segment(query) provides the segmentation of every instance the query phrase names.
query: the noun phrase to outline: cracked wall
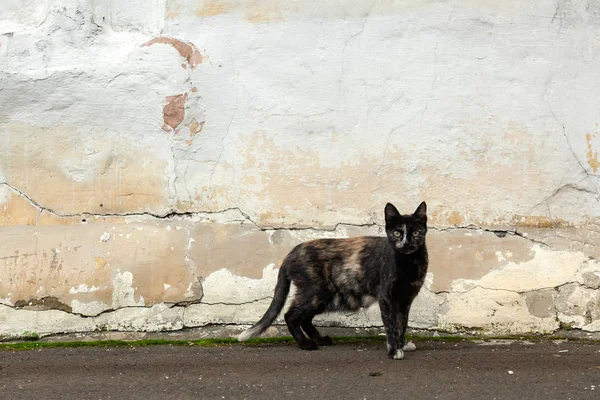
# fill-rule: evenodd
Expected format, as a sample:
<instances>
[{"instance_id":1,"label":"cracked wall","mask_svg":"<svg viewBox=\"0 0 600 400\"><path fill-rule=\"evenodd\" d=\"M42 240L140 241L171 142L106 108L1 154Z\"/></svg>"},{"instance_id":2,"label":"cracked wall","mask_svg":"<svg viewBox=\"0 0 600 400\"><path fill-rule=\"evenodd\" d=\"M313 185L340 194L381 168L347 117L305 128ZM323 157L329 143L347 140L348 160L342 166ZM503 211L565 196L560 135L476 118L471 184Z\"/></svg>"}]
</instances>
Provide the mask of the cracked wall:
<instances>
[{"instance_id":1,"label":"cracked wall","mask_svg":"<svg viewBox=\"0 0 600 400\"><path fill-rule=\"evenodd\" d=\"M600 331L600 221L598 163L599 136L600 6L593 1L507 1L496 3L468 0L358 1L343 7L337 1L285 1L173 0L120 2L113 0L9 0L0 12L0 338L101 330L154 331L218 324L249 324L259 319L270 301L279 263L294 245L310 238L381 234L383 207L390 200L406 213L424 199L430 208L430 274L411 314L411 327L489 333L551 332L560 328ZM351 314L322 316L318 323L357 327L382 325L376 307Z\"/></svg>"}]
</instances>

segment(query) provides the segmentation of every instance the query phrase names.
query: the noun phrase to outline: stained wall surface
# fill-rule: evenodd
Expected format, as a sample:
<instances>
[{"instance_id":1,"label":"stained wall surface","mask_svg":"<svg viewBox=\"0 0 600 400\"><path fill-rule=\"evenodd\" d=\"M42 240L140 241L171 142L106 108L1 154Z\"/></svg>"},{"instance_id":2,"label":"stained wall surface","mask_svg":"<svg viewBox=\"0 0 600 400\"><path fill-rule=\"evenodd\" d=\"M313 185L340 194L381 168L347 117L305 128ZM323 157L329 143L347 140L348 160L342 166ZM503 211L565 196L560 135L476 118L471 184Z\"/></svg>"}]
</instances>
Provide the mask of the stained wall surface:
<instances>
[{"instance_id":1,"label":"stained wall surface","mask_svg":"<svg viewBox=\"0 0 600 400\"><path fill-rule=\"evenodd\" d=\"M102 330L145 331L170 330L214 324L249 324L256 321L268 307L280 261L294 245L311 238L382 234L383 206L389 201L408 214L424 199L429 207L430 273L412 311L410 325L417 328L492 333L551 332L560 328L600 331L600 253L599 157L600 143L600 1L362 0L352 2L295 0L3 0L0 9L0 338ZM318 323L356 327L381 325L377 306L353 314L321 316Z\"/></svg>"}]
</instances>

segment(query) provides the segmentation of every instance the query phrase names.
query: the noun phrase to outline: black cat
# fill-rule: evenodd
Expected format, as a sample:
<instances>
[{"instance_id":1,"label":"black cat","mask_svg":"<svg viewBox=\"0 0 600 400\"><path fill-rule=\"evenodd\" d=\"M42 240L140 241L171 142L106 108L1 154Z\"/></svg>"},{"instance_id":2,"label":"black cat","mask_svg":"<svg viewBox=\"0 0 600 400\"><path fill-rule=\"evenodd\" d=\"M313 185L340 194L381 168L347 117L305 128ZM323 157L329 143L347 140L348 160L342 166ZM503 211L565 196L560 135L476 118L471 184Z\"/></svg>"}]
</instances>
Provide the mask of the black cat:
<instances>
[{"instance_id":1,"label":"black cat","mask_svg":"<svg viewBox=\"0 0 600 400\"><path fill-rule=\"evenodd\" d=\"M393 205L388 203L385 208L386 237L361 237L342 239L321 239L309 241L296 246L286 257L281 266L272 302L265 314L256 324L238 336L238 340L243 341L261 334L273 323L283 307L292 281L298 289L285 317L288 329L301 349L314 350L320 345L331 345L332 338L320 335L312 322L315 315L331 311L354 311L378 301L383 322L387 332L388 357L392 359L402 359L405 351L416 350L415 344L406 342L405 334L411 305L423 285L428 266L428 255L425 241L427 230L426 205L423 201L412 215L401 215Z\"/></svg>"}]
</instances>

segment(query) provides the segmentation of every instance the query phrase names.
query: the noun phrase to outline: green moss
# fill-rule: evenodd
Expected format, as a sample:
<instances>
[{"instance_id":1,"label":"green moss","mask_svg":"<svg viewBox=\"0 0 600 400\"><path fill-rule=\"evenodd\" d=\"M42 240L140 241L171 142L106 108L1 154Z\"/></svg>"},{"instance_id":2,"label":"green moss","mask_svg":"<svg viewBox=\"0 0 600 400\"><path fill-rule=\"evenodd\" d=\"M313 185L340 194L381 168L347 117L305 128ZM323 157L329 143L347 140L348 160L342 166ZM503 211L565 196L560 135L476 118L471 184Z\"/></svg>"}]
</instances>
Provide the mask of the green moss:
<instances>
[{"instance_id":1,"label":"green moss","mask_svg":"<svg viewBox=\"0 0 600 400\"><path fill-rule=\"evenodd\" d=\"M569 323L561 321L557 321L559 322L559 326L561 330L570 330L574 329L573 327L574 323Z\"/></svg>"},{"instance_id":2,"label":"green moss","mask_svg":"<svg viewBox=\"0 0 600 400\"><path fill-rule=\"evenodd\" d=\"M175 340L153 339L127 341L117 340L84 341L62 342L23 341L8 343L0 343L0 350L29 350L47 348L92 347L108 347L119 346L138 347L158 345L211 347L220 346L234 346L273 345L294 345L294 339L289 336L268 338L254 338L242 343L238 342L236 338L221 338L190 340ZM432 336L408 335L409 340L416 342L458 342L480 340L488 341L493 340L517 340L539 341L558 340L575 340L585 342L600 342L599 340L585 339L569 339L564 336L525 335L503 336L483 336L472 337L450 336ZM385 342L385 336L378 335L376 336L364 336L352 337L346 336L333 338L335 344L381 343Z\"/></svg>"},{"instance_id":3,"label":"green moss","mask_svg":"<svg viewBox=\"0 0 600 400\"><path fill-rule=\"evenodd\" d=\"M10 343L0 343L0 350L27 350L44 348L69 347L107 347L120 346L139 347L157 345L188 346L221 346L232 345L239 342L234 338L220 338L216 339L182 340L149 339L129 341L117 340L84 341L62 342L44 342L22 341ZM277 337L275 338L264 338L252 339L245 343L250 345L270 343L281 344L293 343L292 337Z\"/></svg>"},{"instance_id":4,"label":"green moss","mask_svg":"<svg viewBox=\"0 0 600 400\"><path fill-rule=\"evenodd\" d=\"M28 340L38 340L39 338L39 334L36 332L24 331L21 336L23 339Z\"/></svg>"},{"instance_id":5,"label":"green moss","mask_svg":"<svg viewBox=\"0 0 600 400\"><path fill-rule=\"evenodd\" d=\"M424 341L450 342L456 342L467 341L472 338L454 335L438 336L415 336L407 335L408 339L415 342Z\"/></svg>"}]
</instances>

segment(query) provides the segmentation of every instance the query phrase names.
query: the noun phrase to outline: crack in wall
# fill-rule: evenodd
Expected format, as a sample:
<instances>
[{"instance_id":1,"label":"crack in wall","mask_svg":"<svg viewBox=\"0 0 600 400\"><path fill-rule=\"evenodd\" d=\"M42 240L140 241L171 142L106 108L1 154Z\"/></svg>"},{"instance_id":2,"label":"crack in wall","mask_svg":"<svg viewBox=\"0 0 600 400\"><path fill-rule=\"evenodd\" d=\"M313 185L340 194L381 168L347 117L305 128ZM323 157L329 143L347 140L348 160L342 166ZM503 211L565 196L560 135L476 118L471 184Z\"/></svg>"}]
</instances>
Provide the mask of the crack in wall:
<instances>
[{"instance_id":1,"label":"crack in wall","mask_svg":"<svg viewBox=\"0 0 600 400\"><path fill-rule=\"evenodd\" d=\"M53 303L57 303L58 299L51 296L35 299L26 301L18 301L13 305L4 302L0 302L0 306L8 307L16 310L37 311L35 312L48 311L60 311L83 318L96 318L103 315L127 309L134 309L147 310L159 305L165 305L168 309L187 308L193 305L204 305L211 306L215 305L236 306L246 305L260 302L266 300L272 300L273 296L267 296L237 303L231 302L204 302L200 299L196 300L176 302L160 302L145 306L124 306L116 308L108 308L92 315L72 311L71 307L61 303L59 307L54 307L50 306L40 309L28 308L44 303L46 299L51 299ZM31 302L35 300L35 304Z\"/></svg>"},{"instance_id":2,"label":"crack in wall","mask_svg":"<svg viewBox=\"0 0 600 400\"><path fill-rule=\"evenodd\" d=\"M595 247L599 245L594 243L593 243L582 240L577 239L559 234L558 232L555 232L554 236L558 238L567 240L574 243L578 243L584 246ZM591 259L593 259L593 257L589 256L587 256Z\"/></svg>"},{"instance_id":3,"label":"crack in wall","mask_svg":"<svg viewBox=\"0 0 600 400\"><path fill-rule=\"evenodd\" d=\"M208 185L210 189L212 187L213 177L221 161L222 156L225 151L225 145L224 143L227 137L229 136L231 128L237 114L239 107L239 90L237 86L237 79L235 67L235 61L232 56L231 60L232 66L232 80L234 81L235 87L236 96L234 110L232 114L231 118L227 126L226 131L221 140L221 149L217 158L214 163L214 166L210 175Z\"/></svg>"},{"instance_id":4,"label":"crack in wall","mask_svg":"<svg viewBox=\"0 0 600 400\"><path fill-rule=\"evenodd\" d=\"M145 212L106 213L86 213L88 212L69 214L61 214L47 207L42 206L22 191L6 182L0 183L1 184L6 186L26 199L35 207L40 210L40 214L45 211L54 216L60 218L87 217L111 218L112 217L116 218L142 216L146 216L161 219L193 218L195 216L217 214L222 214L231 211L237 211L249 222L260 228L251 218L238 207L231 207L215 211L206 211L184 212L172 210L163 214L159 214L145 211Z\"/></svg>"},{"instance_id":5,"label":"crack in wall","mask_svg":"<svg viewBox=\"0 0 600 400\"><path fill-rule=\"evenodd\" d=\"M247 301L237 302L205 302L201 300L197 300L176 302L161 302L146 306L124 306L116 308L110 308L93 315L84 314L72 311L70 307L64 308L28 309L28 302L22 301L23 305L13 305L0 302L0 306L8 307L16 310L45 311L56 310L84 318L95 318L101 315L125 309L150 309L158 305L164 305L170 308L186 308L192 305L206 305L210 306L214 305L239 306L251 304L267 300L272 300L273 296L265 296ZM453 294L460 295L467 294L477 289L487 290L492 291L513 293L521 295L525 295L539 291L550 290L558 291L562 288L569 285L577 285L585 289L592 290L599 290L598 288L592 287L578 281L574 280L559 284L561 285L544 287L521 291L512 289L500 288L493 288L480 285L474 285L467 290L461 291L442 290L436 291L425 289L435 296L441 296L444 300L439 304L442 305L448 300L447 295ZM356 312L350 312L344 315L352 315Z\"/></svg>"},{"instance_id":6,"label":"crack in wall","mask_svg":"<svg viewBox=\"0 0 600 400\"><path fill-rule=\"evenodd\" d=\"M429 109L430 100L434 98L434 94L436 87L436 83L438 80L438 49L441 39L447 32L453 17L454 13L456 9L456 4L453 0L452 4L452 8L449 13L444 27L440 31L432 50L434 59L433 60L433 65L434 70L433 73L433 77L429 91L425 101L425 105L422 110L420 119L419 124L422 128L425 116Z\"/></svg>"},{"instance_id":7,"label":"crack in wall","mask_svg":"<svg viewBox=\"0 0 600 400\"><path fill-rule=\"evenodd\" d=\"M168 331L173 332L208 325L215 325L214 323L200 324L186 324L186 312L191 304L183 305L179 304L159 303L153 306L163 305L171 309L181 310L181 314L168 321L167 326L174 324L179 327L171 329L163 327L160 331ZM488 290L515 293L521 295L554 289L557 293L564 285L577 284L583 287L587 287L577 282L567 282L554 287L540 288L523 292L507 289L488 288L478 285L465 292L440 292L435 295L441 295L444 299L440 306L447 301L447 293L465 294L477 288ZM420 326L418 329L426 331L451 332L468 332L474 329L482 329L478 326L456 325L449 325L438 322L433 326L427 327ZM76 316L85 319L98 319L103 315L117 312L126 309L148 309L153 307L137 306L127 306L116 309L110 309L93 316L61 310L53 310ZM555 302L553 302L549 317L542 318L554 318L557 322L557 327L552 332L565 328L582 331L583 327L572 326L561 320L560 313ZM118 323L115 323L115 327L110 328L111 321L97 321L92 332L100 332L107 331L118 332L123 330L118 328ZM249 301L237 303L218 302L208 303L201 303L209 306L216 305L222 305L235 307L272 299L271 295ZM41 334L39 337L57 335L63 333L90 333L89 329L74 330L70 329L58 329L57 331ZM336 326L354 328L339 321L332 321L324 325L319 323L319 326ZM219 325L247 327L252 324L231 321ZM383 324L365 323L361 328L381 327ZM494 300L499 307L507 307L507 304ZM0 304L2 306L18 310L22 309L4 304ZM587 324L592 323L590 315L586 315ZM357 313L341 313L347 317ZM126 320L121 322L126 326L131 323ZM496 310L492 310L492 317L496 314ZM35 310L39 311L51 311L49 310ZM284 326L276 323L273 325ZM10 335L3 338L11 338Z\"/></svg>"},{"instance_id":8,"label":"crack in wall","mask_svg":"<svg viewBox=\"0 0 600 400\"><path fill-rule=\"evenodd\" d=\"M261 231L275 231L279 230L292 231L332 232L346 226L363 228L372 227L382 228L374 222L358 224L340 222L329 228L297 227L265 227L258 224L247 214L237 207L231 207L223 210L210 212L180 212L172 211L162 214L158 214L147 212L115 214L96 214L88 213L61 215L50 209L44 207L19 189L6 182L1 183L26 199L40 211L38 218L45 211L59 217L81 217L85 216L110 217L145 216L162 219L191 219L202 215L221 214L231 211L239 213L243 218L234 222L248 222ZM62 311L81 318L95 318L129 308L134 309L150 309L158 305L163 304L170 309L181 310L181 315L169 323L187 328L199 325L187 325L179 320L185 321L186 313L190 305L194 304L219 305L234 307L259 302L273 297L265 297L249 301L237 303L225 302L202 302L202 298L196 300L173 303L159 303L147 306L128 306L106 309L94 315L86 315L79 313ZM469 225L440 228L436 227L430 227L433 231L442 232L449 232L459 230L466 230L492 233L501 238L507 235L518 236L531 242L550 247L547 243L527 237L526 234L513 230L491 229ZM498 288L490 288L476 284L473 288L463 292L451 291L430 292L437 296L442 296L441 306L447 302L447 294L453 293L460 294L467 293L477 288L488 290L511 292L523 295L540 290L552 289L559 290L563 285L576 284L587 289L596 290L577 281L570 281L555 287L538 288L534 290L521 291ZM195 272L190 269L194 277L200 282L201 278ZM23 310L23 308L2 304L14 309ZM558 314L554 305L556 319ZM560 187L570 187L569 184ZM439 330L438 326L433 330ZM99 325L98 329L103 328Z\"/></svg>"},{"instance_id":9,"label":"crack in wall","mask_svg":"<svg viewBox=\"0 0 600 400\"><path fill-rule=\"evenodd\" d=\"M289 226L285 227L269 226L261 226L256 222L247 214L238 207L231 207L215 211L193 211L181 212L172 210L166 213L160 214L149 212L106 213L105 214L89 213L61 214L43 206L36 202L20 190L5 182L0 184L4 184L25 198L33 205L40 210L40 214L45 211L59 218L86 217L92 216L101 218L141 216L146 216L161 219L191 219L197 216L222 214L231 211L236 211L243 216L244 220L235 220L230 222L242 222L247 221L262 231L276 231L280 230L291 231L314 231L333 232L342 227L357 227L361 228L376 227L382 226L374 222L356 223L339 222L331 227L307 227ZM538 244L550 247L547 243L527 237L526 235L515 230L507 230L478 227L473 225L462 226L446 227L442 228L430 226L429 229L440 232L445 232L455 230L471 230L488 232L493 233L500 238L509 235L517 236Z\"/></svg>"},{"instance_id":10,"label":"crack in wall","mask_svg":"<svg viewBox=\"0 0 600 400\"><path fill-rule=\"evenodd\" d=\"M551 212L550 207L549 201L551 200L560 193L568 189L574 190L580 192L595 195L595 200L600 202L600 198L598 192L582 187L578 186L574 183L565 183L567 184L562 184L556 189L551 194L528 209L525 214L528 214L537 207L545 203L547 209L548 215L551 221L555 228L557 228L556 224Z\"/></svg>"},{"instance_id":11,"label":"crack in wall","mask_svg":"<svg viewBox=\"0 0 600 400\"><path fill-rule=\"evenodd\" d=\"M26 193L6 182L0 182L27 200L40 211L38 214L34 225L36 225L42 213L47 212L52 215L59 218L87 217L108 218L139 217L147 217L170 220L189 220L200 216L219 215L229 212L234 211L240 214L244 218L227 221L229 222L250 223L261 231L303 231L326 232L334 232L343 227L349 227L368 228L373 227L382 228L382 226L374 222L357 223L339 222L329 227L325 226L319 227L293 226L295 225L283 226L261 225L252 219L250 215L245 212L239 207L230 207L214 211L188 211L184 212L178 211L172 209L167 212L160 214L146 211L140 212L108 213L87 213L61 214L49 208L43 206L30 197ZM529 241L544 246L549 247L551 246L542 241L528 237L525 233L518 232L515 227L513 230L486 228L473 225L468 225L464 226L440 227L429 226L429 229L440 232L446 232L456 230L473 230L493 233L500 238L510 235L520 237ZM590 191L576 187L571 184L567 184L560 187L571 187L575 189L591 193Z\"/></svg>"},{"instance_id":12,"label":"crack in wall","mask_svg":"<svg viewBox=\"0 0 600 400\"><path fill-rule=\"evenodd\" d=\"M37 225L37 223L42 212L46 211L58 216L59 215L53 212L53 211L46 208L42 206L35 201L23 192L20 190L11 185L7 182L1 182L0 185L4 185L26 199L35 207L39 210L39 212L36 218L35 224Z\"/></svg>"},{"instance_id":13,"label":"crack in wall","mask_svg":"<svg viewBox=\"0 0 600 400\"><path fill-rule=\"evenodd\" d=\"M556 116L552 108L548 104L548 108L552 116L555 120L557 124L561 127L563 136L568 146L571 153L591 184L594 187L597 201L600 201L600 193L597 186L592 178L593 174L590 174L582 163L577 156L574 150L566 133L566 129L565 124L560 122Z\"/></svg>"},{"instance_id":14,"label":"crack in wall","mask_svg":"<svg viewBox=\"0 0 600 400\"><path fill-rule=\"evenodd\" d=\"M102 315L127 309L142 309L147 310L158 305L163 304L169 308L180 307L175 304L171 306L167 302L157 303L147 306L124 306L116 308L110 308L103 310L96 314L92 315L85 314L72 311L71 307L65 308L56 308L34 309L27 308L28 304L22 305L15 305L20 303L18 301L13 305L5 303L0 303L0 306L4 306L16 310L21 310L38 312L53 311L61 311L65 313L86 319L96 318ZM39 300L46 299L43 298Z\"/></svg>"},{"instance_id":15,"label":"crack in wall","mask_svg":"<svg viewBox=\"0 0 600 400\"><path fill-rule=\"evenodd\" d=\"M441 228L433 227L428 227L428 229L434 230L440 232L446 232L456 230L470 230L486 232L492 233L501 238L505 237L506 235L510 235L522 238L531 242L550 248L551 246L546 243L539 240L530 238L524 233L519 232L515 229L516 230L508 230L487 228L479 227L472 225L465 226L458 226Z\"/></svg>"},{"instance_id":16,"label":"crack in wall","mask_svg":"<svg viewBox=\"0 0 600 400\"><path fill-rule=\"evenodd\" d=\"M274 298L271 296L267 296L265 297L259 298L248 301L238 303L220 302L201 302L197 304L212 305L221 305L234 306L238 306L256 303L259 302L266 300L271 300Z\"/></svg>"},{"instance_id":17,"label":"crack in wall","mask_svg":"<svg viewBox=\"0 0 600 400\"><path fill-rule=\"evenodd\" d=\"M45 211L54 216L60 218L87 217L110 218L118 218L127 217L146 216L159 219L169 219L173 220L180 219L192 219L197 216L223 214L232 211L236 211L243 216L244 220L234 220L230 222L242 222L247 221L262 231L275 231L279 230L298 231L310 230L332 232L343 226L364 227L380 226L373 222L369 223L357 224L340 222L329 228L325 227L321 228L289 226L290 227L265 226L261 226L239 207L230 207L215 211L189 211L183 212L172 210L163 214L159 214L145 211L141 212L109 213L86 213L88 212L69 214L60 214L51 209L41 205L28 196L23 192L6 182L0 184L5 185L29 201L34 206L40 210L40 214Z\"/></svg>"},{"instance_id":18,"label":"crack in wall","mask_svg":"<svg viewBox=\"0 0 600 400\"><path fill-rule=\"evenodd\" d=\"M345 72L345 68L346 50L349 42L363 33L365 29L368 20L376 2L376 0L373 0L371 4L369 9L364 17L363 23L359 31L351 35L345 40L344 45L342 49L341 60L341 66L340 77L338 80L338 97L341 92L343 99L343 103L344 115L347 111L346 97L345 92L346 91L342 92L342 82L346 79L344 78Z\"/></svg>"},{"instance_id":19,"label":"crack in wall","mask_svg":"<svg viewBox=\"0 0 600 400\"><path fill-rule=\"evenodd\" d=\"M576 284L584 288L593 290L597 290L577 281L568 281L556 286L543 287L527 290L519 291L519 290L500 288L492 288L480 285L474 285L470 289L463 291L449 291L431 292L437 294L466 294L471 292L476 289L481 289L485 290L503 292L508 292L523 295L545 290L559 290L563 287L569 285Z\"/></svg>"}]
</instances>

